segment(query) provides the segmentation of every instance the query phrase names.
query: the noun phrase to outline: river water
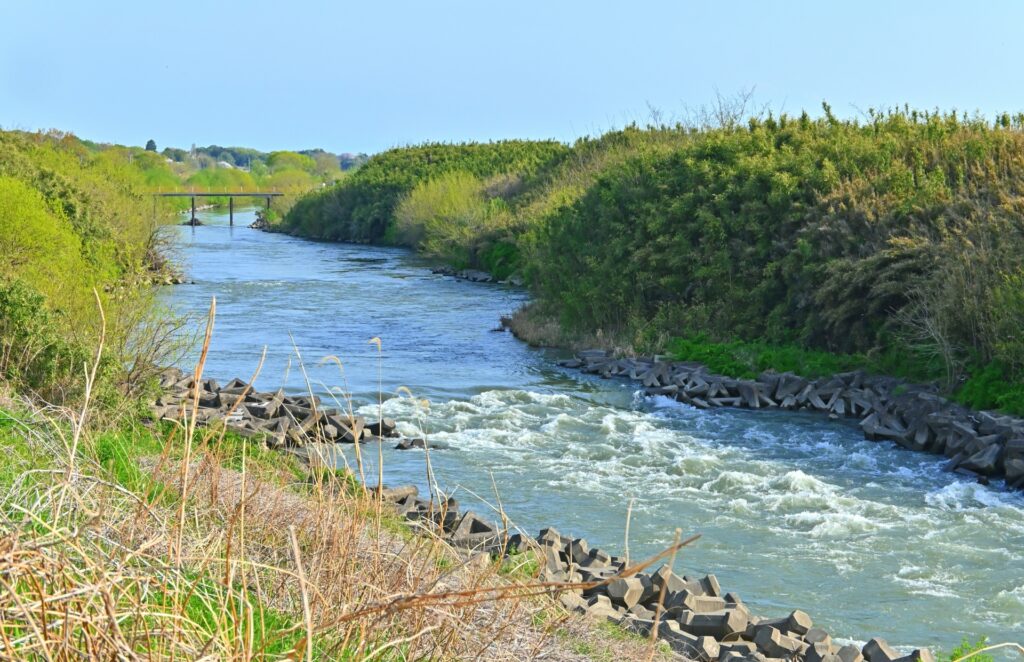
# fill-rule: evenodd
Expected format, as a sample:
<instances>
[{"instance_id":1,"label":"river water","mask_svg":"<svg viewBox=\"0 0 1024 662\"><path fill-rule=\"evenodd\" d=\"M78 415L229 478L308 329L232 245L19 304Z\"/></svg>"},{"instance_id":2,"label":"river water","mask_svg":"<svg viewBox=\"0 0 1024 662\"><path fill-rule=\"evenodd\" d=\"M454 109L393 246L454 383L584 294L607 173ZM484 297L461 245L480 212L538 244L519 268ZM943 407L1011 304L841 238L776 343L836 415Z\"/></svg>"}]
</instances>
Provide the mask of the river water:
<instances>
[{"instance_id":1,"label":"river water","mask_svg":"<svg viewBox=\"0 0 1024 662\"><path fill-rule=\"evenodd\" d=\"M293 342L315 391L326 399L349 392L358 411L375 420L380 391L385 415L399 420L401 431L447 447L430 453L436 482L468 507L494 519L495 484L508 517L529 533L549 525L615 553L623 553L628 503L633 500L629 547L633 559L655 553L672 542L675 528L703 537L679 556L678 572L716 574L725 590L737 591L757 614L776 616L801 607L836 637L857 641L879 635L900 646L939 646L947 652L965 636L1020 640L1024 631L1024 497L974 483L941 471L941 459L865 441L854 424L831 422L817 415L733 410L698 411L665 399L641 399L635 384L589 377L556 367L557 352L536 350L495 329L499 318L527 300L524 292L499 285L473 284L431 274L425 261L401 249L314 242L247 229L253 212L242 211L231 228L222 212L201 213L205 227L169 227L193 283L165 289L166 300L179 310L203 315L216 295L217 315L207 373L223 381L252 375L264 345L268 356L257 383L260 388L306 390ZM384 448L385 480L388 484L416 483L426 493L425 453ZM365 447L370 476L377 448ZM404 385L416 398L395 395ZM369 340L380 337L382 353Z\"/></svg>"}]
</instances>

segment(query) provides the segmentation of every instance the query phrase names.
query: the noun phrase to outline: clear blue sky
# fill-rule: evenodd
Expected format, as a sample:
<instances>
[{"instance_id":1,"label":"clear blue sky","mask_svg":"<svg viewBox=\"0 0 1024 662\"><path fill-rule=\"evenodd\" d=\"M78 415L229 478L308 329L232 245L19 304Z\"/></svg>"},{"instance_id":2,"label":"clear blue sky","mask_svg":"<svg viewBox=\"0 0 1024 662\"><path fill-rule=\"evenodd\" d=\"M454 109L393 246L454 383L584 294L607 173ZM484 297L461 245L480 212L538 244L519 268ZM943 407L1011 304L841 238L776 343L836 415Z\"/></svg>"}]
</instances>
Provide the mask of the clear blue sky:
<instances>
[{"instance_id":1,"label":"clear blue sky","mask_svg":"<svg viewBox=\"0 0 1024 662\"><path fill-rule=\"evenodd\" d=\"M986 112L1024 111L1024 2L779 1L659 2L436 0L338 2L299 0L232 2L201 0L107 2L5 0L0 31L0 126L9 129L61 128L90 139L138 145L153 137L160 147L215 144L250 146L266 150L322 147L331 151L377 151L395 145L434 140L484 140L510 137L571 139L649 117L648 103L671 119L721 93L756 87L757 100L788 112L817 111L825 98L841 116L893 103Z\"/></svg>"}]
</instances>

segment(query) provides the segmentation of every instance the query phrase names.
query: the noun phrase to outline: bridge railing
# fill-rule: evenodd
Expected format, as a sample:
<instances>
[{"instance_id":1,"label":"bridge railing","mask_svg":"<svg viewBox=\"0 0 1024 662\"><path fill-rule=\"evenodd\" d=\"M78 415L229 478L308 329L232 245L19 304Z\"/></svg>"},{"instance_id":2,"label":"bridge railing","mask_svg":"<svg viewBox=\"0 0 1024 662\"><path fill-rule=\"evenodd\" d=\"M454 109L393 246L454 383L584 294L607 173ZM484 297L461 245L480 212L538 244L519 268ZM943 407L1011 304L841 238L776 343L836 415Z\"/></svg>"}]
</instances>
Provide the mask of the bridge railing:
<instances>
[{"instance_id":1,"label":"bridge railing","mask_svg":"<svg viewBox=\"0 0 1024 662\"><path fill-rule=\"evenodd\" d=\"M149 194L156 195L180 195L185 196L194 194L199 195L252 195L256 196L271 195L279 196L286 194L278 189L267 190L256 188L236 187L238 188L218 187L181 187L167 188L159 187L155 190L151 190Z\"/></svg>"}]
</instances>

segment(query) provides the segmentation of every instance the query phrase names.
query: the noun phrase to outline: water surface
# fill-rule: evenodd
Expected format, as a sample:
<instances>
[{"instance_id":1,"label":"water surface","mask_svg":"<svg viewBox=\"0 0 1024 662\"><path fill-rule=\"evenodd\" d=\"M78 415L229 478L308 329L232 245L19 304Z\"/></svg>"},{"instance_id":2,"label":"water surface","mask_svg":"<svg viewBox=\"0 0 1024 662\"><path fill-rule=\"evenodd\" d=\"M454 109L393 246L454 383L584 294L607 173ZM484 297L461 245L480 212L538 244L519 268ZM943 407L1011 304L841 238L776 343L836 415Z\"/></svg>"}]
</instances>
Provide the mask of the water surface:
<instances>
[{"instance_id":1,"label":"water surface","mask_svg":"<svg viewBox=\"0 0 1024 662\"><path fill-rule=\"evenodd\" d=\"M800 607L836 636L856 641L879 635L900 646L940 645L948 652L963 636L1018 640L1024 628L1024 496L982 486L941 471L941 459L863 440L856 425L830 422L813 414L729 410L699 411L665 399L640 398L633 383L595 378L557 368L555 352L534 350L495 329L500 318L527 300L523 292L502 286L473 284L431 274L427 263L404 250L314 242L247 229L253 214L242 211L231 229L224 213L202 213L205 227L170 227L194 284L167 288L166 298L180 310L204 313L212 296L217 296L217 318L207 373L223 380L251 375L264 345L269 353L257 385L305 390L292 342L299 348L313 389L329 400L334 386L353 394L356 408L375 419L379 377L385 415L401 420L401 431L448 447L430 454L437 482L471 508L490 516L496 483L507 514L528 532L549 525L621 554L628 503L634 500L629 547L634 558L654 553L671 543L675 529L704 536L676 562L679 572L715 572L725 590L737 591L757 612L772 616ZM415 483L426 491L424 452L384 449L386 483ZM401 385L429 403L428 409L395 394ZM316 364L328 354L341 359L343 374L335 363ZM381 356L369 339L382 338Z\"/></svg>"}]
</instances>

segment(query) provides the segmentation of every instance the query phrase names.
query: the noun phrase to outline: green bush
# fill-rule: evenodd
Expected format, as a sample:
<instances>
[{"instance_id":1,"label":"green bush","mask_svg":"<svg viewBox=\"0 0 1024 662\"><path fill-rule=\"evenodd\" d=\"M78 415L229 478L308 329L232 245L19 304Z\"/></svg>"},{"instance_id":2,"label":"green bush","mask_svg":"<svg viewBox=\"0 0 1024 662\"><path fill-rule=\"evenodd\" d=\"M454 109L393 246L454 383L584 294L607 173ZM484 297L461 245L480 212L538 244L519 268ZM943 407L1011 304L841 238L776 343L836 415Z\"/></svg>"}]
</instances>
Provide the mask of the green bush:
<instances>
[{"instance_id":1,"label":"green bush","mask_svg":"<svg viewBox=\"0 0 1024 662\"><path fill-rule=\"evenodd\" d=\"M568 149L555 141L520 141L512 140L482 144L430 144L389 150L373 157L366 164L334 186L311 193L296 202L284 220L284 227L310 237L347 241L381 241L394 236L395 211L403 198L419 184L454 171L460 171L483 180L505 173L517 173L526 177Z\"/></svg>"},{"instance_id":2,"label":"green bush","mask_svg":"<svg viewBox=\"0 0 1024 662\"><path fill-rule=\"evenodd\" d=\"M639 153L602 171L579 199L554 211L537 229L528 263L542 305L571 329L595 329L631 338L641 329L652 338L651 321L661 322L663 334L749 340L840 353L907 358L906 372L940 376L952 385L972 357L1006 363L1011 381L1020 381L1017 352L1023 346L1013 331L1024 317L1017 271L1024 242L1024 222L1018 202L1024 189L1024 136L1018 127L993 129L982 121L943 114L874 113L869 124L803 117L751 121L748 127L695 131L676 147Z\"/></svg>"},{"instance_id":3,"label":"green bush","mask_svg":"<svg viewBox=\"0 0 1024 662\"><path fill-rule=\"evenodd\" d=\"M48 395L69 390L80 374L81 367L88 358L87 349L67 340L61 332L61 322L47 309L44 297L20 281L0 281L0 377L18 387L30 389Z\"/></svg>"},{"instance_id":4,"label":"green bush","mask_svg":"<svg viewBox=\"0 0 1024 662\"><path fill-rule=\"evenodd\" d=\"M458 258L453 253L453 249L466 241L466 236L486 221L487 205L482 195L481 182L471 173L460 171L451 171L430 180L421 181L401 199L395 210L393 237L397 243L416 248L431 256Z\"/></svg>"},{"instance_id":5,"label":"green bush","mask_svg":"<svg viewBox=\"0 0 1024 662\"><path fill-rule=\"evenodd\" d=\"M994 362L968 371L969 376L956 393L956 400L974 409L996 409L1019 415L1024 415L1024 385L1009 376L1013 373L1006 365Z\"/></svg>"},{"instance_id":6,"label":"green bush","mask_svg":"<svg viewBox=\"0 0 1024 662\"><path fill-rule=\"evenodd\" d=\"M940 656L939 660L944 660L944 662L953 662L971 654L987 646L987 640L984 636L976 642L972 644L968 638L964 637L961 644L952 650L948 657ZM990 654L983 653L967 658L972 662L994 662L994 658Z\"/></svg>"},{"instance_id":7,"label":"green bush","mask_svg":"<svg viewBox=\"0 0 1024 662\"><path fill-rule=\"evenodd\" d=\"M500 280L506 279L519 269L521 265L521 254L517 245L508 240L497 240L480 248L478 261L482 268Z\"/></svg>"},{"instance_id":8,"label":"green bush","mask_svg":"<svg viewBox=\"0 0 1024 662\"><path fill-rule=\"evenodd\" d=\"M146 293L146 262L154 226L152 199L145 195L147 170L160 160L155 154L136 162L129 149L119 148L95 149L67 133L31 134L0 131L0 360L0 375L19 389L30 389L57 403L82 393L85 363L92 358L98 343L100 327L97 296L107 316L107 351L100 374L105 384L96 386L103 393L116 382L127 358L117 352L128 345L133 328L126 321L141 317L139 311L151 302Z\"/></svg>"}]
</instances>

